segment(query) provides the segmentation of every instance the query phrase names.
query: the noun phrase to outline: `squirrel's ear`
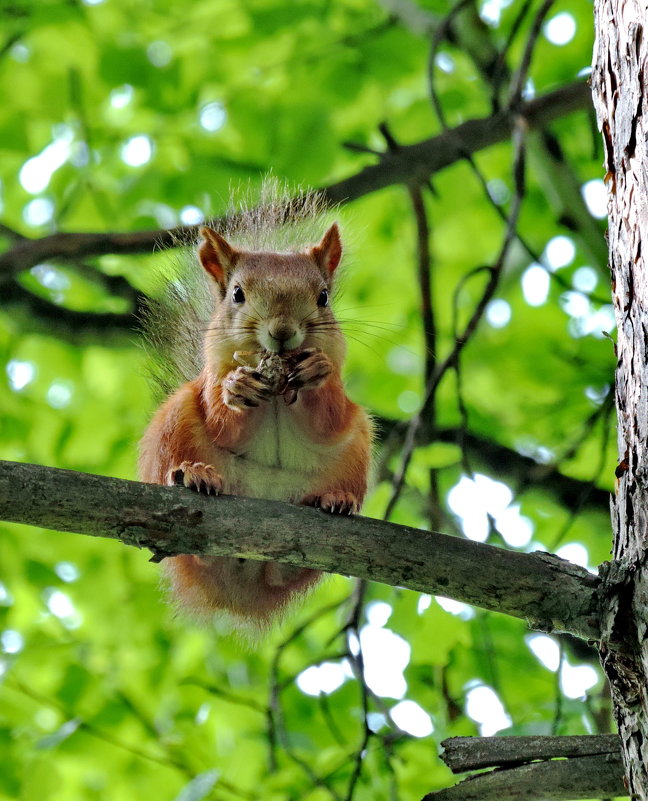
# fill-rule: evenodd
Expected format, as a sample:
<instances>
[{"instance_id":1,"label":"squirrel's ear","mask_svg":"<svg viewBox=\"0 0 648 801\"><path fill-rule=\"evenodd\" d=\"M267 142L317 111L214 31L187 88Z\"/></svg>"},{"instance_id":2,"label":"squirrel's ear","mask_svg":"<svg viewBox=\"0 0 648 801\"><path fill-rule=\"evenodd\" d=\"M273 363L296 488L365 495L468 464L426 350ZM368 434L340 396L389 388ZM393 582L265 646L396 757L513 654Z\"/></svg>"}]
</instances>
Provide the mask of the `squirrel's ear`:
<instances>
[{"instance_id":1,"label":"squirrel's ear","mask_svg":"<svg viewBox=\"0 0 648 801\"><path fill-rule=\"evenodd\" d=\"M339 229L337 223L333 223L323 236L319 244L310 249L310 254L317 264L327 277L331 276L339 264L342 254L342 247L340 239Z\"/></svg>"},{"instance_id":2,"label":"squirrel's ear","mask_svg":"<svg viewBox=\"0 0 648 801\"><path fill-rule=\"evenodd\" d=\"M227 275L235 266L239 253L219 234L210 228L202 227L199 232L203 239L198 248L198 256L203 267L221 286L227 282Z\"/></svg>"}]
</instances>

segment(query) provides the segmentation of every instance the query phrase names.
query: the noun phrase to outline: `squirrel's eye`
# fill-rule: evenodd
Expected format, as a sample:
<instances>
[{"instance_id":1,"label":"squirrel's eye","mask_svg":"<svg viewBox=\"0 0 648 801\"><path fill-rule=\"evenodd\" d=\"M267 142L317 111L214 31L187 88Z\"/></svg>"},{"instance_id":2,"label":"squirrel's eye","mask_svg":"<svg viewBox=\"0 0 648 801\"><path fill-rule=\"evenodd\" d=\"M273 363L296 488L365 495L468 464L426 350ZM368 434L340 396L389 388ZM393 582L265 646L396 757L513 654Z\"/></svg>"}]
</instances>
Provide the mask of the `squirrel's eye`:
<instances>
[{"instance_id":1,"label":"squirrel's eye","mask_svg":"<svg viewBox=\"0 0 648 801\"><path fill-rule=\"evenodd\" d=\"M245 300L245 296L241 287L237 285L235 286L232 294L232 298L234 303L243 303Z\"/></svg>"},{"instance_id":2,"label":"squirrel's eye","mask_svg":"<svg viewBox=\"0 0 648 801\"><path fill-rule=\"evenodd\" d=\"M317 302L318 307L327 307L329 299L328 290L325 289L320 292Z\"/></svg>"}]
</instances>

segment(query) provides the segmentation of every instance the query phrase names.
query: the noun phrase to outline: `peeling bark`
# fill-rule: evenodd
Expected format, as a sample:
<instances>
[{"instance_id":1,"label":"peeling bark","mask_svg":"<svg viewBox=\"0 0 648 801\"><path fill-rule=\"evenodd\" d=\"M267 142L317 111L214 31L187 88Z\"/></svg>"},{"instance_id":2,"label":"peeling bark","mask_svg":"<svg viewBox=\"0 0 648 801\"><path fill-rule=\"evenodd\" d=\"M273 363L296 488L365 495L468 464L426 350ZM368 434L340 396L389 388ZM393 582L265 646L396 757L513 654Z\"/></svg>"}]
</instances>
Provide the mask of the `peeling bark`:
<instances>
[{"instance_id":1,"label":"peeling bark","mask_svg":"<svg viewBox=\"0 0 648 801\"><path fill-rule=\"evenodd\" d=\"M647 20L646 5L635 0L597 0L595 5L596 25L592 87L599 128L604 139L608 195L610 266L618 333L616 387L619 456L617 491L611 507L614 533L613 562L605 579L606 595L600 656L610 684L621 740L629 790L642 799L648 799L648 570L646 543L648 516L648 278L641 241L648 240L648 166L646 112L647 99L643 88L648 46L643 30Z\"/></svg>"}]
</instances>

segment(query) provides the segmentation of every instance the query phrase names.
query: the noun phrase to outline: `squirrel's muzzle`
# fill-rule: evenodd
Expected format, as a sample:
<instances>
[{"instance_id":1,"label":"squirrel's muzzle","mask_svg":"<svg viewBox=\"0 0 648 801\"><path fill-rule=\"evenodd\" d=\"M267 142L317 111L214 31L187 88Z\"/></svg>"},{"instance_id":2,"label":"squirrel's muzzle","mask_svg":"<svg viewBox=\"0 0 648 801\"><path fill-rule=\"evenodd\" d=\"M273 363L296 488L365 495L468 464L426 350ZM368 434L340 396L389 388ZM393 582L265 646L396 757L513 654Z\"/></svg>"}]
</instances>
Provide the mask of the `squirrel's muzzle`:
<instances>
[{"instance_id":1,"label":"squirrel's muzzle","mask_svg":"<svg viewBox=\"0 0 648 801\"><path fill-rule=\"evenodd\" d=\"M284 320L271 320L268 325L267 329L269 342L265 343L269 349L278 352L289 350L299 346L303 340L303 334L297 326Z\"/></svg>"}]
</instances>

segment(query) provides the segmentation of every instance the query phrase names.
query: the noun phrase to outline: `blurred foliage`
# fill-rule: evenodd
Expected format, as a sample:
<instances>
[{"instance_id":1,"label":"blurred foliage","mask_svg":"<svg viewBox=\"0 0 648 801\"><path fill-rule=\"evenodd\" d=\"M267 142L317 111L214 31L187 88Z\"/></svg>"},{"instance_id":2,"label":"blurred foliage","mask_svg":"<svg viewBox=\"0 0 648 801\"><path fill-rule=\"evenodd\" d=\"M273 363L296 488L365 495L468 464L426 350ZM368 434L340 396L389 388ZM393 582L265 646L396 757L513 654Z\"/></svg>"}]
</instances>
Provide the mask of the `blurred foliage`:
<instances>
[{"instance_id":1,"label":"blurred foliage","mask_svg":"<svg viewBox=\"0 0 648 801\"><path fill-rule=\"evenodd\" d=\"M332 577L265 642L249 646L174 618L158 588L158 571L145 554L115 543L3 524L0 542L0 799L97 799L345 799L362 751L354 799L416 798L453 780L435 754L444 737L480 733L576 733L607 730L609 711L601 680L575 700L564 689L568 666L595 665L594 653L562 637L563 682L532 653L529 632L521 621L440 603L397 588L370 585L360 622L367 683L350 669L358 641L345 638L352 582ZM57 231L129 231L170 226L224 209L231 187L245 181L255 188L268 170L294 184L319 187L353 174L376 158L344 147L346 141L384 151L379 125L386 120L397 142L413 144L443 130L429 98L430 31L451 9L445 0L199 0L186 5L163 0L4 0L0 66L0 247L10 248L15 236L39 237ZM608 558L610 536L606 505L586 502L591 487L610 488L615 457L607 392L612 379L614 349L601 331L612 330L602 220L591 217L580 196L583 185L601 176L601 154L591 113L578 112L551 125L553 149L538 131L527 135L527 183L518 232L552 269L529 272L533 259L518 241L509 252L496 296L459 364L440 385L435 412L439 427L458 427L509 449L511 466L492 464L451 444L435 444L416 450L393 521L470 535L470 514L507 489L481 478L481 500L467 494L469 469L511 487L498 516L489 506L487 541L506 548L505 519L529 533L522 550L581 544L591 567ZM169 255L97 255L82 262L45 263L15 278L23 302L0 310L0 457L134 479L137 442L153 409L134 322L100 336L89 333L92 315L128 313L133 291L147 292ZM351 396L382 418L408 420L422 402L424 352L416 262L416 225L406 187L393 187L352 203L340 211L349 258L336 308L348 331L347 380ZM433 192L426 190L439 360L453 347L453 314L464 325L483 291L485 276L464 277L497 258L513 191L510 143L502 143L475 155L491 199L467 163L459 162L433 177ZM452 36L438 39L432 82L449 126L492 112L493 94L475 62L474 53L505 50L502 87L518 66L540 3L488 0L471 15L472 49L467 45L468 20L457 14ZM590 3L558 0L538 38L525 91L529 98L575 80L589 64L593 35ZM364 513L382 517L401 458L398 446L379 453L378 482ZM567 509L540 479L555 471L582 481L582 497ZM41 317L33 299L82 313L72 333ZM304 670L319 664L338 687L309 695ZM504 709L470 706L471 690L491 687ZM393 680L375 690L370 675L404 653ZM534 476L515 475L516 452L538 459Z\"/></svg>"}]
</instances>

